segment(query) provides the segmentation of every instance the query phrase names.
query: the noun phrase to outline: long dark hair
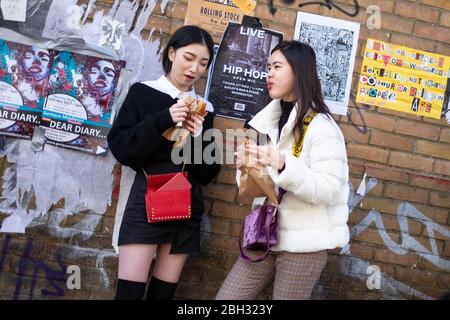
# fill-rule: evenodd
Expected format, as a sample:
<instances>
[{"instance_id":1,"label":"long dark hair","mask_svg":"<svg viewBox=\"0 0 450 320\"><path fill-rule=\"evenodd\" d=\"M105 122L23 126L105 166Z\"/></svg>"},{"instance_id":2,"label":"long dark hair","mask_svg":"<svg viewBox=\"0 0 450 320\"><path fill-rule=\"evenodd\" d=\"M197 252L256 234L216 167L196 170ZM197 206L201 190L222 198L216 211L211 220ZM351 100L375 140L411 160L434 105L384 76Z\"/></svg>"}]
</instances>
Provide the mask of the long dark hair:
<instances>
[{"instance_id":1,"label":"long dark hair","mask_svg":"<svg viewBox=\"0 0 450 320\"><path fill-rule=\"evenodd\" d=\"M210 56L208 63L208 68L213 60L214 50L214 43L209 33L205 30L199 27L195 26L184 26L180 28L173 34L165 48L162 59L162 63L164 71L167 75L171 71L172 63L168 57L170 46L175 50L182 47L192 44L204 44L207 48L209 52Z\"/></svg>"},{"instance_id":2,"label":"long dark hair","mask_svg":"<svg viewBox=\"0 0 450 320\"><path fill-rule=\"evenodd\" d=\"M283 55L293 70L296 81L294 85L294 94L297 100L297 116L294 128L294 136L300 139L303 135L303 122L306 114L310 108L317 113L323 113L331 118L331 113L327 105L325 104L322 92L321 85L317 72L316 60L316 56L313 48L307 44L292 40L293 41L284 41L275 46L271 54L279 50Z\"/></svg>"}]
</instances>

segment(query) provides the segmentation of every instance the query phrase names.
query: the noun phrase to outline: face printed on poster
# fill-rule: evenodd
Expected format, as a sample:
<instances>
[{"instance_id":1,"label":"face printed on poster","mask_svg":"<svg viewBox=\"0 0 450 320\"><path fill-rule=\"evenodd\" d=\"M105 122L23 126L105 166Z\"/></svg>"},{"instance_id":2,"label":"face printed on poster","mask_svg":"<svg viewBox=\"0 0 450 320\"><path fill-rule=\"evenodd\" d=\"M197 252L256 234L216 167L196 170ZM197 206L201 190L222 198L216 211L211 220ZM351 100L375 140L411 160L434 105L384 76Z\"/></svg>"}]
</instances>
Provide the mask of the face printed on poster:
<instances>
[{"instance_id":1,"label":"face printed on poster","mask_svg":"<svg viewBox=\"0 0 450 320\"><path fill-rule=\"evenodd\" d=\"M102 22L101 26L102 30L101 36L99 41L99 45L101 46L117 50L121 49L123 36L125 32L125 23L119 21L113 20L109 16L104 16Z\"/></svg>"},{"instance_id":2,"label":"face printed on poster","mask_svg":"<svg viewBox=\"0 0 450 320\"><path fill-rule=\"evenodd\" d=\"M30 138L33 133L34 126L39 124L40 116L42 109L41 99L45 96L45 92L48 81L54 54L54 50L49 50L35 46L26 45L7 41L0 39L0 134L23 138Z\"/></svg>"},{"instance_id":3,"label":"face printed on poster","mask_svg":"<svg viewBox=\"0 0 450 320\"><path fill-rule=\"evenodd\" d=\"M43 109L41 127L46 129L45 135L48 143L96 154L106 154L107 146L106 137L111 127L110 122L114 98L120 72L124 65L123 61L115 61L63 51L58 53L53 64L48 87L48 94Z\"/></svg>"}]
</instances>

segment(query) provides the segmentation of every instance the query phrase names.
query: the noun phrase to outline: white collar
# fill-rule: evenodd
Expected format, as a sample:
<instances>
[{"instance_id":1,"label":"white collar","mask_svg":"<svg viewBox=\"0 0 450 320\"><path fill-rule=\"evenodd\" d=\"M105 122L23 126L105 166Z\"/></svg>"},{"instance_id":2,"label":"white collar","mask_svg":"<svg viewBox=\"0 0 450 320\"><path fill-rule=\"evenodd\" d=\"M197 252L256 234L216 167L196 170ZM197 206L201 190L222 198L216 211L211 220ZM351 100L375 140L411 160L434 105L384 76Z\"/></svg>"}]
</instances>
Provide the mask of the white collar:
<instances>
[{"instance_id":1,"label":"white collar","mask_svg":"<svg viewBox=\"0 0 450 320\"><path fill-rule=\"evenodd\" d=\"M191 90L187 92L183 92L181 91L170 82L165 75L163 75L157 80L149 81L147 81L141 82L157 90L167 94L173 98L171 99L174 99L180 97L185 94L195 97L196 97L196 94L194 88Z\"/></svg>"},{"instance_id":2,"label":"white collar","mask_svg":"<svg viewBox=\"0 0 450 320\"><path fill-rule=\"evenodd\" d=\"M196 99L200 99L206 102L207 107L205 108L209 112L214 112L214 108L210 102L202 97L198 96L197 95L193 87L191 91L186 92L182 92L169 81L165 75L162 75L159 79L151 81L146 81L140 82L159 91L168 94L172 99L181 98L185 95L188 95Z\"/></svg>"}]
</instances>

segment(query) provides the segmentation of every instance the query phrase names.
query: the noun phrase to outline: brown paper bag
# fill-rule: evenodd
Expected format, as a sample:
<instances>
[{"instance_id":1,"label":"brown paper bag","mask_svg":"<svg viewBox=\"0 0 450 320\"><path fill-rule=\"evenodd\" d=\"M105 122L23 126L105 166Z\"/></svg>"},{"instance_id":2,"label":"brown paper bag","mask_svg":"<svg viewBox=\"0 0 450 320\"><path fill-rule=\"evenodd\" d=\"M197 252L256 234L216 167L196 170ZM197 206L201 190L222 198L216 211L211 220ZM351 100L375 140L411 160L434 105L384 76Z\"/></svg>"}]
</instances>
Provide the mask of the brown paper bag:
<instances>
[{"instance_id":1,"label":"brown paper bag","mask_svg":"<svg viewBox=\"0 0 450 320\"><path fill-rule=\"evenodd\" d=\"M266 196L273 204L278 205L275 189L275 185L268 172L267 168L257 164L256 159L253 159L245 154L244 147L246 141L243 141L242 145L238 149L237 155L238 159L242 161L243 167L241 173L238 200L243 202L247 202L253 200L253 198L258 197Z\"/></svg>"}]
</instances>

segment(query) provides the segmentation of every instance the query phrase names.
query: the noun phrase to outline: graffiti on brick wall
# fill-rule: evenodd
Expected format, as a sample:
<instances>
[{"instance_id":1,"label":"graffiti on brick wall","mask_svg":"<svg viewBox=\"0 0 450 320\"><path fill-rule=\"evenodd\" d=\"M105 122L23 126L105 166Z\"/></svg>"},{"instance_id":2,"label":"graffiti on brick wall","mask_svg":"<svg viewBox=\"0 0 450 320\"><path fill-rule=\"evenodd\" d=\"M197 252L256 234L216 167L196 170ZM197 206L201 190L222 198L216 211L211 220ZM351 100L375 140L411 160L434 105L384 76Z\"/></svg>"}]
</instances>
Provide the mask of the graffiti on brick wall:
<instances>
[{"instance_id":1,"label":"graffiti on brick wall","mask_svg":"<svg viewBox=\"0 0 450 320\"><path fill-rule=\"evenodd\" d=\"M404 202L398 206L396 213L396 217L400 227L401 243L397 243L389 236L382 219L382 215L374 208L357 224L351 228L351 239L359 235L370 226L374 224L384 244L389 250L398 255L403 255L412 253L416 254L425 259L437 267L444 270L450 270L450 261L440 257L436 241L436 232L445 238L450 238L450 230L440 224L435 222L424 214L410 203ZM396 296L403 294L415 296L424 299L432 299L429 296L413 288L394 279L383 272L383 282L382 286L384 294ZM356 192L351 184L348 205L350 214L363 200L363 198L377 185L377 179L372 178L365 182L364 180L360 183L365 185L363 194ZM412 219L419 222L425 226L426 230L426 236L429 240L430 250L416 240L409 232L408 219ZM361 277L357 275L366 274L368 263L360 258L355 267L357 268L348 274ZM349 244L341 250L341 254L350 255L351 244ZM346 273L348 272L347 268L343 267Z\"/></svg>"},{"instance_id":2,"label":"graffiti on brick wall","mask_svg":"<svg viewBox=\"0 0 450 320\"><path fill-rule=\"evenodd\" d=\"M312 5L317 5L327 7L330 11L334 8L341 12L350 17L354 17L358 15L359 13L360 8L359 4L357 0L352 0L352 11L343 9L342 7L336 4L331 0L325 0L321 1L312 1L301 3L297 6L300 8ZM276 9L273 4L273 0L271 0L268 2L270 14L275 14L277 10ZM282 0L281 2L285 4L291 4L295 1L293 0Z\"/></svg>"},{"instance_id":3,"label":"graffiti on brick wall","mask_svg":"<svg viewBox=\"0 0 450 320\"><path fill-rule=\"evenodd\" d=\"M12 297L13 300L24 299L26 295L29 300L32 299L38 281L42 281L42 276L45 278L45 284L40 291L42 296L64 296L64 289L66 285L66 270L67 266L64 265L61 255L57 254L55 256L57 267L52 267L40 259L33 256L33 240L27 240L21 254L16 273L15 288ZM11 243L12 236L7 234L4 238L0 259L0 277L5 266L6 259ZM30 280L28 292L24 292L23 285L25 280ZM31 270L31 276L30 274L29 270Z\"/></svg>"},{"instance_id":4,"label":"graffiti on brick wall","mask_svg":"<svg viewBox=\"0 0 450 320\"><path fill-rule=\"evenodd\" d=\"M79 230L85 238L92 235L108 205L110 205L113 180L112 171L115 161L110 152L106 157L94 157L46 146L44 152L34 152L31 148L30 141L9 141L0 156L5 156L11 165L6 169L3 179L3 191L0 211L10 215L3 220L0 231L24 233L27 226L36 218L49 212L52 206L64 198L64 209L55 211L48 222L50 231L54 234L63 238L68 237L73 230ZM112 19L125 23L125 33L122 39L124 44L118 52L120 59L127 61L127 68L122 77L123 83L130 84L137 81L157 78L163 71L158 62L159 40L152 40L153 29L147 37L141 36L141 32L144 28L156 4L156 0L146 0L137 16L140 1L115 1L111 9L106 13L102 10L95 11L92 22L87 22L87 17L96 9L95 0L90 0L87 5L77 5L77 0L58 0L46 5L47 12L36 14L39 6L31 13L36 16L45 17L45 23L41 27L41 32L44 37L55 39L73 38L82 40L89 44L96 45L101 37L101 23L105 14ZM84 221L80 221L72 230L59 228L59 223L67 216L81 211L88 211ZM127 90L121 90L117 101L122 101ZM160 10L164 11L167 1L162 1ZM132 178L122 184L126 190L126 183L131 185Z\"/></svg>"}]
</instances>

